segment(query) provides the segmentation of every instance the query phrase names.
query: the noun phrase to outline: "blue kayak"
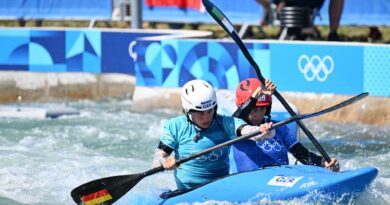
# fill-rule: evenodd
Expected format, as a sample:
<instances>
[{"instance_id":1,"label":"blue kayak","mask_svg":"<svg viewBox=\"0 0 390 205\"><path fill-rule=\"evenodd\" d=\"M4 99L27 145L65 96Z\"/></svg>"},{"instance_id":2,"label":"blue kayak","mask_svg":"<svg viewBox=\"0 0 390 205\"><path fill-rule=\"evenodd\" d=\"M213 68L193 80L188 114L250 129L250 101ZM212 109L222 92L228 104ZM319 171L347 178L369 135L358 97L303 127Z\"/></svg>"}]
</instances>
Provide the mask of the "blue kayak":
<instances>
[{"instance_id":1,"label":"blue kayak","mask_svg":"<svg viewBox=\"0 0 390 205\"><path fill-rule=\"evenodd\" d=\"M158 193L155 197L141 198L132 198L130 204L167 204L190 203L212 201L220 201L236 203L255 203L261 201L268 201L289 200L298 198L308 202L313 201L318 202L322 202L336 201L340 203L347 202L359 196L365 189L377 176L378 170L373 167L369 167L339 172L337 173L321 167L308 165L285 165L268 167L252 171L237 173L221 178L184 193L174 193L167 194L166 199L162 199Z\"/></svg>"}]
</instances>

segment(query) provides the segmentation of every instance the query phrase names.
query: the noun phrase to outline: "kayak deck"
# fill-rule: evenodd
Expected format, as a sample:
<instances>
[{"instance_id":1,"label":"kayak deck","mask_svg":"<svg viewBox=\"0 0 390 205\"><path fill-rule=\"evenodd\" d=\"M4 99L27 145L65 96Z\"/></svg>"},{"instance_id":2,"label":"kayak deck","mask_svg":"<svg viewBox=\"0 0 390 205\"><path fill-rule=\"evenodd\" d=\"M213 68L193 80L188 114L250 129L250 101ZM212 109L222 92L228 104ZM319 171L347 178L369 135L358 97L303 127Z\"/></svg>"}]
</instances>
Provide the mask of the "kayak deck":
<instances>
[{"instance_id":1,"label":"kayak deck","mask_svg":"<svg viewBox=\"0 0 390 205\"><path fill-rule=\"evenodd\" d=\"M296 198L304 198L308 201L323 201L336 200L339 202L347 202L356 197L369 185L376 176L378 172L377 168L370 167L353 170L344 171L336 173L320 167L305 165L285 165L281 166L267 167L262 169L234 174L211 182L189 192L167 199L159 199L159 204L175 204L184 202L189 203L212 201L225 201L237 203L267 201L290 200Z\"/></svg>"}]
</instances>

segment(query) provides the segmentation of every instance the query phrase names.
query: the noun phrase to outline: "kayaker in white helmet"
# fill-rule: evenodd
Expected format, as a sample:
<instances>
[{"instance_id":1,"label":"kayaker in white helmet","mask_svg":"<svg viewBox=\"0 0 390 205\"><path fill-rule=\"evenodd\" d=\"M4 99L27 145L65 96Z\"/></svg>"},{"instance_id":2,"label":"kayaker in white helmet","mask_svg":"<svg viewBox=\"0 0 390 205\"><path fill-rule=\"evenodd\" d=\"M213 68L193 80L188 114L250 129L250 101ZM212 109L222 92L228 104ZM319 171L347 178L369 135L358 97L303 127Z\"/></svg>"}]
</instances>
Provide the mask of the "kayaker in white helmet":
<instances>
[{"instance_id":1,"label":"kayaker in white helmet","mask_svg":"<svg viewBox=\"0 0 390 205\"><path fill-rule=\"evenodd\" d=\"M271 127L272 123L267 123L260 126L252 126L237 118L216 114L217 108L217 101L214 89L209 83L203 80L191 80L182 87L181 96L181 100L184 114L169 120L164 126L164 131L161 137L153 162L154 168L161 165L167 170L175 169L174 174L177 187L180 190L189 189L208 182L214 179L225 176L229 174L229 147L218 149L210 153L184 163L177 169L176 161L180 159L227 141L239 136L248 134L259 130L266 135L258 135L250 139L256 141L273 137L274 132L267 130ZM174 151L174 155L170 154Z\"/></svg>"},{"instance_id":2,"label":"kayaker in white helmet","mask_svg":"<svg viewBox=\"0 0 390 205\"><path fill-rule=\"evenodd\" d=\"M339 171L339 166L336 158L332 158L330 163L326 162L324 158L310 151L302 145L294 135L293 136L289 129L286 125L275 129L276 133L274 137L270 139L262 140L256 142L248 140L241 141L233 145L232 149L238 172L254 170L265 166L276 165L285 165L289 163L288 156L289 151L297 160L303 164L322 166L335 171ZM257 78L249 78L240 82L236 90L236 104L238 108L236 112L232 115L242 119L251 125L257 125L268 122L272 122L270 112L271 114L272 96L277 86L267 79L265 81L265 87ZM261 95L261 90L268 90L270 94Z\"/></svg>"}]
</instances>

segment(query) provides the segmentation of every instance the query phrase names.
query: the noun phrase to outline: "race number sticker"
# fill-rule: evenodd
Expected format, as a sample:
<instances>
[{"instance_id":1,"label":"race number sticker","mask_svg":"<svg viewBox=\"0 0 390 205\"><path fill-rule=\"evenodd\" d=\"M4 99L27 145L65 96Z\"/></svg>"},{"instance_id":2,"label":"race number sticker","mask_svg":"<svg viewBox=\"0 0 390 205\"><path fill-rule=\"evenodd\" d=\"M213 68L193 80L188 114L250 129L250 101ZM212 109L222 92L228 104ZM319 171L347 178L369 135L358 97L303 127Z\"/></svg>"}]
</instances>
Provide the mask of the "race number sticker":
<instances>
[{"instance_id":1,"label":"race number sticker","mask_svg":"<svg viewBox=\"0 0 390 205\"><path fill-rule=\"evenodd\" d=\"M266 184L276 186L290 187L293 187L299 180L303 178L303 176L296 176L298 177L290 176L275 176Z\"/></svg>"}]
</instances>

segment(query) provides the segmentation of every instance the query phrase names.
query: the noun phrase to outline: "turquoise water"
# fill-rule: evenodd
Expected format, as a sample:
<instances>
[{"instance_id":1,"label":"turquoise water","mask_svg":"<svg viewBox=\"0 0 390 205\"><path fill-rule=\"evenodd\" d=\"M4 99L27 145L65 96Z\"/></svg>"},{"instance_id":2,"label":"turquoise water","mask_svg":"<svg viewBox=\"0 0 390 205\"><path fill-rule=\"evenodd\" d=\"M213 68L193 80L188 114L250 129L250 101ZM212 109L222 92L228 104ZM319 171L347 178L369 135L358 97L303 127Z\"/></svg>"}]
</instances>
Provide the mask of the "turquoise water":
<instances>
[{"instance_id":1,"label":"turquoise water","mask_svg":"<svg viewBox=\"0 0 390 205\"><path fill-rule=\"evenodd\" d=\"M38 106L70 106L80 110L81 116L72 116L53 119L36 120L32 119L0 119L0 205L18 205L22 204L45 205L59 204L60 205L73 204L70 194L71 190L81 184L95 179L109 176L142 172L150 169L154 151L161 133L163 124L171 117L180 113L170 109L152 110L147 113L139 113L130 110L131 100L107 99L99 102L89 101L80 101L63 104L45 103ZM379 169L379 175L367 191L354 204L390 204L390 129L359 125L349 125L334 123L322 123L309 120L304 122L317 138L329 154L338 158L342 169L350 169L373 165ZM142 180L133 191L146 193L153 188L174 188L174 183L170 172L153 175ZM316 150L302 133L301 141L312 150ZM300 200L287 202L289 204L300 204Z\"/></svg>"}]
</instances>

